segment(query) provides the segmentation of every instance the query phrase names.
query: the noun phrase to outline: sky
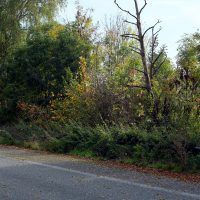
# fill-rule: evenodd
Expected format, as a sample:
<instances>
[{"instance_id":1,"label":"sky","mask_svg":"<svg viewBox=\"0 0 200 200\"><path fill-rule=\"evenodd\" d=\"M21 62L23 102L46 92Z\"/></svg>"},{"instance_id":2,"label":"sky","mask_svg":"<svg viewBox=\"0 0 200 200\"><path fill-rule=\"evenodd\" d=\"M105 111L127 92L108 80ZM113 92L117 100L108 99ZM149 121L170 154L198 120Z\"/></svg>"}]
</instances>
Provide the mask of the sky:
<instances>
[{"instance_id":1,"label":"sky","mask_svg":"<svg viewBox=\"0 0 200 200\"><path fill-rule=\"evenodd\" d=\"M142 20L145 27L152 25L159 19L162 23L161 22L162 29L159 35L159 39L160 45L167 45L168 52L168 56L174 61L177 54L178 42L184 35L196 32L200 27L200 0L147 0L148 5L147 6L143 13ZM114 0L79 0L80 3L85 9L90 8L94 9L93 15L94 22L99 22L102 26L105 21L105 17L116 16L121 13L120 11L114 3ZM65 20L73 20L75 13L75 0L68 0L67 8L62 10L59 15L59 18L61 21ZM120 6L133 12L134 6L133 0L119 0L117 1L120 5ZM141 6L144 0L138 0L138 1Z\"/></svg>"}]
</instances>

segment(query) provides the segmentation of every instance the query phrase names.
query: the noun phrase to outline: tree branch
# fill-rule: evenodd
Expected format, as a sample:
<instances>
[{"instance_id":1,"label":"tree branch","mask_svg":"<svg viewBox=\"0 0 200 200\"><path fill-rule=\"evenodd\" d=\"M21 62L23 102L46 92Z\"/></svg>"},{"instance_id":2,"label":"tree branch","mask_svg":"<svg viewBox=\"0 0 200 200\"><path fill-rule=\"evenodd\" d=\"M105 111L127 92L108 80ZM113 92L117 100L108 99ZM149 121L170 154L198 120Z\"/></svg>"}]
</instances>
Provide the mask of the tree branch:
<instances>
[{"instance_id":1,"label":"tree branch","mask_svg":"<svg viewBox=\"0 0 200 200\"><path fill-rule=\"evenodd\" d=\"M155 36L159 34L158 33L162 30L162 27L159 27L159 30L152 34Z\"/></svg>"},{"instance_id":2,"label":"tree branch","mask_svg":"<svg viewBox=\"0 0 200 200\"><path fill-rule=\"evenodd\" d=\"M135 50L139 52L141 52L141 49L137 47L130 45L128 46Z\"/></svg>"},{"instance_id":3,"label":"tree branch","mask_svg":"<svg viewBox=\"0 0 200 200\"><path fill-rule=\"evenodd\" d=\"M121 11L125 12L137 20L137 17L129 11L122 8L117 2L117 0L114 0L114 2Z\"/></svg>"},{"instance_id":4,"label":"tree branch","mask_svg":"<svg viewBox=\"0 0 200 200\"><path fill-rule=\"evenodd\" d=\"M131 36L138 37L139 39L139 35L134 33L124 33L123 35L127 36Z\"/></svg>"},{"instance_id":5,"label":"tree branch","mask_svg":"<svg viewBox=\"0 0 200 200\"><path fill-rule=\"evenodd\" d=\"M125 23L128 23L136 26L138 25L134 22L128 21L129 20L124 20Z\"/></svg>"},{"instance_id":6,"label":"tree branch","mask_svg":"<svg viewBox=\"0 0 200 200\"><path fill-rule=\"evenodd\" d=\"M140 9L139 14L141 14L144 9L147 5L147 1L145 0L144 1L145 3L143 7Z\"/></svg>"},{"instance_id":7,"label":"tree branch","mask_svg":"<svg viewBox=\"0 0 200 200\"><path fill-rule=\"evenodd\" d=\"M167 58L167 55L164 59L159 65L156 69L153 74L155 75L165 62Z\"/></svg>"},{"instance_id":8,"label":"tree branch","mask_svg":"<svg viewBox=\"0 0 200 200\"><path fill-rule=\"evenodd\" d=\"M147 29L146 30L143 34L143 38L147 33L147 32L151 30L152 29L153 29L160 23L161 23L159 19L155 24Z\"/></svg>"},{"instance_id":9,"label":"tree branch","mask_svg":"<svg viewBox=\"0 0 200 200\"><path fill-rule=\"evenodd\" d=\"M141 56L141 52L138 51L134 49L131 50L133 51L139 55Z\"/></svg>"},{"instance_id":10,"label":"tree branch","mask_svg":"<svg viewBox=\"0 0 200 200\"><path fill-rule=\"evenodd\" d=\"M135 68L133 69L141 73L145 74L145 72L137 68Z\"/></svg>"},{"instance_id":11,"label":"tree branch","mask_svg":"<svg viewBox=\"0 0 200 200\"><path fill-rule=\"evenodd\" d=\"M154 65L156 63L163 53L163 51L161 51L154 61L153 60L152 65Z\"/></svg>"},{"instance_id":12,"label":"tree branch","mask_svg":"<svg viewBox=\"0 0 200 200\"><path fill-rule=\"evenodd\" d=\"M123 34L120 36L127 38L136 39L134 40L140 41L138 35L136 34Z\"/></svg>"}]
</instances>

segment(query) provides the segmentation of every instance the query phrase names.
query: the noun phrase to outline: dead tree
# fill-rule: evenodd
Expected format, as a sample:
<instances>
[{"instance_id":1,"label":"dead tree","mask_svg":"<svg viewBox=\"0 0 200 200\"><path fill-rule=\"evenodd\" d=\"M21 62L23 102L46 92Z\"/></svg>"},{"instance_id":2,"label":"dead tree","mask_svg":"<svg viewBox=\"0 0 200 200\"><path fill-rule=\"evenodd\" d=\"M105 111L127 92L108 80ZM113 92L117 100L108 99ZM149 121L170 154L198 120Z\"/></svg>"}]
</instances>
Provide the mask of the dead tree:
<instances>
[{"instance_id":1,"label":"dead tree","mask_svg":"<svg viewBox=\"0 0 200 200\"><path fill-rule=\"evenodd\" d=\"M154 76L158 71L159 68L164 64L165 60L165 58L157 67L157 61L162 57L160 56L164 55L164 50L159 53L156 53L156 51L158 40L158 33L160 32L161 28L160 28L156 31L155 31L157 26L160 22L159 20L152 26L149 27L144 30L143 29L141 21L141 17L142 13L147 5L147 0L144 0L144 5L141 7L139 7L138 0L133 0L135 5L135 13L132 13L128 10L122 8L117 1L118 0L114 0L114 2L120 10L128 14L132 19L131 21L127 20L123 21L125 22L132 25L136 28L136 33L126 33L121 36L127 38L136 40L139 44L139 48L137 47L132 47L133 51L140 55L142 62L143 68L142 70L138 69L134 69L137 71L143 74L144 76L144 85L142 86L135 86L145 89L154 96L152 88L152 80ZM151 32L150 51L150 56L148 56L148 51L146 46L145 45L145 39L147 35L150 31Z\"/></svg>"},{"instance_id":2,"label":"dead tree","mask_svg":"<svg viewBox=\"0 0 200 200\"><path fill-rule=\"evenodd\" d=\"M157 52L158 42L158 35L161 30L161 28L157 28L158 24L160 24L159 20L153 25L145 29L143 28L142 23L141 16L143 12L147 5L147 0L143 0L144 4L140 7L138 1L140 0L133 0L135 12L133 13L128 10L122 8L117 1L118 0L114 0L114 2L120 10L126 13L132 19L123 21L129 24L133 25L137 32L133 33L126 33L121 36L127 38L137 41L138 45L138 47L133 46L132 49L135 53L139 54L141 58L142 64L142 69L134 69L143 75L144 79L143 85L140 85L130 86L133 87L144 89L148 92L152 98L152 103L153 109L151 114L153 119L156 124L159 124L158 116L159 110L159 99L160 97L156 95L153 85L153 81L152 81L156 75L159 71L159 70L165 62L167 57L165 55L165 51L164 47L160 52ZM148 43L150 45L146 45L146 39L149 32L151 36Z\"/></svg>"}]
</instances>

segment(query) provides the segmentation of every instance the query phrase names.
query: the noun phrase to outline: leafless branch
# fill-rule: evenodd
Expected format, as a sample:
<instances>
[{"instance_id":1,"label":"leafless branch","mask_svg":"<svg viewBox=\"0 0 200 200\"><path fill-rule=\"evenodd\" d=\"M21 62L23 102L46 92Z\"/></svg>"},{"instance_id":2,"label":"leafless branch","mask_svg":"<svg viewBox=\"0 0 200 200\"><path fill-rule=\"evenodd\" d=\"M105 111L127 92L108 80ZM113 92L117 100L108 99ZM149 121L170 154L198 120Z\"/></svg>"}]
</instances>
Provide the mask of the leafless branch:
<instances>
[{"instance_id":1,"label":"leafless branch","mask_svg":"<svg viewBox=\"0 0 200 200\"><path fill-rule=\"evenodd\" d=\"M128 23L136 26L138 25L134 22L128 21L129 20L124 20L125 23Z\"/></svg>"},{"instance_id":2,"label":"leafless branch","mask_svg":"<svg viewBox=\"0 0 200 200\"><path fill-rule=\"evenodd\" d=\"M134 39L138 41L139 41L139 38L137 34L123 34L120 36L127 38Z\"/></svg>"},{"instance_id":3,"label":"leafless branch","mask_svg":"<svg viewBox=\"0 0 200 200\"><path fill-rule=\"evenodd\" d=\"M29 0L23 0L25 1L21 1L20 4L20 10L18 14L17 13L17 18L21 20L22 19L27 16L26 8L28 5L28 3L29 5L31 1Z\"/></svg>"},{"instance_id":4,"label":"leafless branch","mask_svg":"<svg viewBox=\"0 0 200 200\"><path fill-rule=\"evenodd\" d=\"M138 51L134 49L131 50L133 51L139 55L141 56L141 52Z\"/></svg>"},{"instance_id":5,"label":"leafless branch","mask_svg":"<svg viewBox=\"0 0 200 200\"><path fill-rule=\"evenodd\" d=\"M158 35L154 36L153 31L152 32L152 37L151 42L152 56L157 46L156 42L158 41ZM152 60L153 62L153 59Z\"/></svg>"},{"instance_id":6,"label":"leafless branch","mask_svg":"<svg viewBox=\"0 0 200 200\"><path fill-rule=\"evenodd\" d=\"M117 0L114 0L114 2L121 11L125 12L137 20L137 17L129 11L122 8L117 2Z\"/></svg>"},{"instance_id":7,"label":"leafless branch","mask_svg":"<svg viewBox=\"0 0 200 200\"><path fill-rule=\"evenodd\" d=\"M132 47L131 48L138 51L139 52L141 52L141 49L137 47L131 45L128 47Z\"/></svg>"},{"instance_id":8,"label":"leafless branch","mask_svg":"<svg viewBox=\"0 0 200 200\"><path fill-rule=\"evenodd\" d=\"M167 55L164 59L155 70L154 72L154 76L155 75L165 62L167 58Z\"/></svg>"},{"instance_id":9,"label":"leafless branch","mask_svg":"<svg viewBox=\"0 0 200 200\"><path fill-rule=\"evenodd\" d=\"M161 51L156 58L152 63L153 66L156 62L157 62L164 52L162 51Z\"/></svg>"},{"instance_id":10,"label":"leafless branch","mask_svg":"<svg viewBox=\"0 0 200 200\"><path fill-rule=\"evenodd\" d=\"M146 30L143 35L143 38L147 33L147 32L153 29L160 23L161 23L159 19L155 24L147 29Z\"/></svg>"},{"instance_id":11,"label":"leafless branch","mask_svg":"<svg viewBox=\"0 0 200 200\"><path fill-rule=\"evenodd\" d=\"M156 49L157 45L156 46L157 38L157 37L152 36L151 42L150 46L151 50L149 58L149 60L151 64L152 65L153 65L154 57L154 53Z\"/></svg>"},{"instance_id":12,"label":"leafless branch","mask_svg":"<svg viewBox=\"0 0 200 200\"><path fill-rule=\"evenodd\" d=\"M139 14L141 14L144 9L147 5L147 1L145 0L144 1L144 6L140 9Z\"/></svg>"},{"instance_id":13,"label":"leafless branch","mask_svg":"<svg viewBox=\"0 0 200 200\"><path fill-rule=\"evenodd\" d=\"M154 36L158 35L158 34L162 29L162 27L159 27L158 31L157 31L154 33L153 34Z\"/></svg>"},{"instance_id":14,"label":"leafless branch","mask_svg":"<svg viewBox=\"0 0 200 200\"><path fill-rule=\"evenodd\" d=\"M139 37L139 35L134 33L125 33L122 35L126 36L130 36Z\"/></svg>"}]
</instances>

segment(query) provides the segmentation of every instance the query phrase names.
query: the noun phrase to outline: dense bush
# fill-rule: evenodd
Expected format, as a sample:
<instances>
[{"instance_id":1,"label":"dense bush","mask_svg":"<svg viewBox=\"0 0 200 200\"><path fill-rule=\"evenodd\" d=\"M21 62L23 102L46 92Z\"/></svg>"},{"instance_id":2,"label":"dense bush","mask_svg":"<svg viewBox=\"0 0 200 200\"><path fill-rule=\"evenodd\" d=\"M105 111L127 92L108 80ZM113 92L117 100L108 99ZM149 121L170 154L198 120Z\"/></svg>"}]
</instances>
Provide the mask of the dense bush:
<instances>
[{"instance_id":1,"label":"dense bush","mask_svg":"<svg viewBox=\"0 0 200 200\"><path fill-rule=\"evenodd\" d=\"M60 153L67 153L74 152L81 155L85 152L94 156L107 159L116 159L124 161L130 160L128 162L139 164L141 165L160 166L159 163L164 163L160 165L170 169L193 170L199 170L199 166L200 158L198 152L195 151L195 147L200 145L200 139L198 131L196 132L188 132L183 135L178 129L170 128L155 128L149 131L133 126L112 126L114 127L98 126L93 128L80 125L76 123L62 124L54 122L39 122L35 124L30 123L20 122L11 129L5 128L6 130L10 130L10 133L2 131L0 143L15 144L21 145L35 149L40 149Z\"/></svg>"},{"instance_id":2,"label":"dense bush","mask_svg":"<svg viewBox=\"0 0 200 200\"><path fill-rule=\"evenodd\" d=\"M32 103L45 106L49 104L52 100L65 98L65 88L67 88L72 80L73 76L75 76L79 68L80 57L88 58L91 50L91 43L85 39L81 37L74 25L70 24L64 25L55 23L51 24L46 24L36 28L30 29L25 43L14 51L11 58L1 66L0 62L0 70L2 67L2 72L0 71L0 123L6 121L15 114L17 104L21 102ZM10 110L12 111L12 115L8 115ZM4 113L7 117L6 119Z\"/></svg>"}]
</instances>

